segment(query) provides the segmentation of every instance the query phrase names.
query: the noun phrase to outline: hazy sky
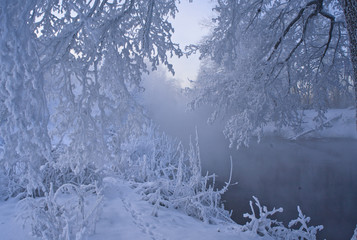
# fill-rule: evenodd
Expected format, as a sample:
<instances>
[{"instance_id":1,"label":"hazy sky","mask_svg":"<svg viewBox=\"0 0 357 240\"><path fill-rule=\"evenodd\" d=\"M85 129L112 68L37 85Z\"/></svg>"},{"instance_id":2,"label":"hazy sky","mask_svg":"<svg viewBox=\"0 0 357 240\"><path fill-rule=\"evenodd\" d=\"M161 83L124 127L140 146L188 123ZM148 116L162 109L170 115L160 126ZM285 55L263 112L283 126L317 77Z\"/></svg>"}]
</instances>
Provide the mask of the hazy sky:
<instances>
[{"instance_id":1,"label":"hazy sky","mask_svg":"<svg viewBox=\"0 0 357 240\"><path fill-rule=\"evenodd\" d=\"M185 46L194 43L198 43L204 35L208 34L209 28L203 25L208 20L212 18L213 14L212 9L214 6L214 1L208 0L194 0L190 4L189 0L182 0L178 7L179 11L176 16L173 22L173 26L176 32L173 35L173 41L179 43L181 48L184 49ZM189 86L189 82L188 79L192 80L196 79L199 66L200 62L197 54L188 58L184 56L180 58L175 57L170 61L174 65L175 73L174 78L180 82L181 87ZM172 78L171 73L168 77Z\"/></svg>"}]
</instances>

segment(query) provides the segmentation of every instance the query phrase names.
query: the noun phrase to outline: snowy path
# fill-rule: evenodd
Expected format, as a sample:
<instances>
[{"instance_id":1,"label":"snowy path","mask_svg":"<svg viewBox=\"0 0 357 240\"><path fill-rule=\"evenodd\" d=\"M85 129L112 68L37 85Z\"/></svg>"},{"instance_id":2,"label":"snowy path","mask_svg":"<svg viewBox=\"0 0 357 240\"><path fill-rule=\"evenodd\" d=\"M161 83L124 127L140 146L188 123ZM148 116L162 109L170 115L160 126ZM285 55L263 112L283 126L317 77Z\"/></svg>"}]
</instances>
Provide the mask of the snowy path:
<instances>
[{"instance_id":1,"label":"snowy path","mask_svg":"<svg viewBox=\"0 0 357 240\"><path fill-rule=\"evenodd\" d=\"M196 239L213 240L218 239L233 240L248 240L259 239L255 236L253 236L249 233L245 233L239 232L238 225L234 226L221 226L205 224L198 220L188 216L178 211L161 207L158 211L158 217L153 216L153 206L147 202L141 200L139 195L134 190L130 188L128 184L111 179L107 179L107 186L104 193L104 206L102 216L97 225L96 234L90 237L91 240L114 239L127 239L144 240L148 239L157 240L167 240Z\"/></svg>"}]
</instances>

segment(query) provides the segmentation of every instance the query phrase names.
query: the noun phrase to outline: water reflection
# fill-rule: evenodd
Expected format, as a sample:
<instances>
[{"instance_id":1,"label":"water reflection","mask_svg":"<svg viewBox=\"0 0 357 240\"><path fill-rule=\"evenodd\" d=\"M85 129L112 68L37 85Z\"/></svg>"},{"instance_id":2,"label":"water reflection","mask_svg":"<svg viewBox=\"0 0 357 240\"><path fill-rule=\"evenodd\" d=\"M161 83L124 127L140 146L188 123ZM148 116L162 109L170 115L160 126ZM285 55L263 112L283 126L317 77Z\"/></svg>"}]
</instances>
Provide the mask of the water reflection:
<instances>
[{"instance_id":1,"label":"water reflection","mask_svg":"<svg viewBox=\"0 0 357 240\"><path fill-rule=\"evenodd\" d=\"M310 216L312 225L324 225L324 230L318 235L318 239L350 239L357 222L357 141L349 139L314 139L294 141L290 141L277 138L264 139L261 144L253 144L248 148L243 148L238 151L226 151L226 156L222 156L222 151L219 157L228 159L229 154L232 154L234 160L233 181L239 181L238 185L232 186L224 196L226 208L233 209L233 219L242 224L248 221L241 216L246 212L250 212L249 201L253 195L259 198L260 202L270 209L274 207L284 207L284 212L276 215L277 219L284 222L287 227L288 221L297 218L296 206L299 205L305 215ZM229 161L221 161L226 164L204 163L204 167L211 171L222 173L219 179L223 180L228 176ZM210 153L204 140L202 145L202 160L212 157L213 152Z\"/></svg>"}]
</instances>

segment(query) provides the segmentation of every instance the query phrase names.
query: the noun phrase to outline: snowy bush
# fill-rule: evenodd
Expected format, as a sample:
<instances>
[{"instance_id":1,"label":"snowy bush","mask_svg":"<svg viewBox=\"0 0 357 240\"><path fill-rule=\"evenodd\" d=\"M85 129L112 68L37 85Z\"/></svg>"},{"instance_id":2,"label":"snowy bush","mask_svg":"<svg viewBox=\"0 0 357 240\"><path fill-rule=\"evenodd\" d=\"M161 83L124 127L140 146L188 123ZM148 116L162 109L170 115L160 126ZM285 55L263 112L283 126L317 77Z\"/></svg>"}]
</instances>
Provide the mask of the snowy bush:
<instances>
[{"instance_id":1,"label":"snowy bush","mask_svg":"<svg viewBox=\"0 0 357 240\"><path fill-rule=\"evenodd\" d=\"M152 123L147 124L149 125L144 125L142 133L140 136L134 135L130 136L128 140L121 145L120 150L121 150L120 161L117 166L122 174L128 179L138 182L142 182L153 181L163 177L171 179L175 176L174 171L175 171L174 164L178 156L179 152L177 148L178 144L177 142L165 134L158 131L156 126Z\"/></svg>"},{"instance_id":2,"label":"snowy bush","mask_svg":"<svg viewBox=\"0 0 357 240\"><path fill-rule=\"evenodd\" d=\"M54 192L52 185L51 186L49 192L45 194L45 197L37 198L27 197L18 203L23 210L18 217L31 225L32 229L32 234L43 239L74 239L79 240L90 234L94 233L97 219L101 208L102 198L101 191L96 184L82 185L64 184Z\"/></svg>"},{"instance_id":3,"label":"snowy bush","mask_svg":"<svg viewBox=\"0 0 357 240\"><path fill-rule=\"evenodd\" d=\"M282 212L283 210L282 208L274 209L270 211L269 212L266 206L261 206L259 201L256 197L252 196L255 201L256 206L258 207L259 212L257 215L255 212L252 201L249 202L251 210L252 210L252 214L245 213L243 216L249 218L251 221L247 223L243 226L243 230L248 230L263 236L266 235L270 234L271 230L276 226L281 227L282 225L281 223L276 221L277 220L271 220L270 217L271 216L278 212Z\"/></svg>"},{"instance_id":4,"label":"snowy bush","mask_svg":"<svg viewBox=\"0 0 357 240\"><path fill-rule=\"evenodd\" d=\"M189 149L185 150L181 144L164 134L159 132L152 123L145 128L142 136L132 138L121 146L123 153L119 166L125 178L134 181L133 185L136 187L138 192L142 194L144 199L148 201L154 205L153 215L157 216L158 206L173 207L171 208L180 209L189 215L206 222L214 223L232 221L228 212L220 205L221 195L226 191L230 181L220 190L214 190L215 179L215 175L210 175L202 176L197 132L196 135L196 144L190 143Z\"/></svg>"},{"instance_id":5,"label":"snowy bush","mask_svg":"<svg viewBox=\"0 0 357 240\"><path fill-rule=\"evenodd\" d=\"M68 166L54 163L47 163L41 167L41 174L43 182L46 187L46 189L50 189L51 183L54 190L55 191L63 185L68 183L78 186L84 185L88 185L92 184L96 182L101 186L103 174L94 166L90 164L86 165L81 165L80 167L77 165Z\"/></svg>"},{"instance_id":6,"label":"snowy bush","mask_svg":"<svg viewBox=\"0 0 357 240\"><path fill-rule=\"evenodd\" d=\"M50 188L50 184L52 184L55 191L64 184L69 183L79 185L86 185L94 183L96 181L100 184L103 175L101 171L91 164L67 164L56 157L56 155L53 151L53 157L51 162L47 162L40 166L35 176L29 176L27 164L23 162L17 162L11 165L7 163L0 165L0 198L5 200L12 197L20 199L27 197L43 197L45 192ZM40 184L36 188L34 184L30 182L36 177L36 182ZM22 177L16 177L22 175Z\"/></svg>"},{"instance_id":7,"label":"snowy bush","mask_svg":"<svg viewBox=\"0 0 357 240\"><path fill-rule=\"evenodd\" d=\"M316 236L317 232L323 229L323 225L315 226L307 226L311 218L304 216L299 206L297 207L298 213L298 218L294 220L290 221L287 228L280 222L271 219L270 217L276 213L283 212L282 208L275 209L269 211L266 206L262 206L257 198L253 196L254 200L259 212L257 213L255 212L252 201L250 201L250 205L252 213L250 214L247 213L242 216L249 218L251 221L245 224L242 229L244 231L251 231L261 236L271 236L275 239L282 240L316 240ZM297 227L299 228L292 228Z\"/></svg>"},{"instance_id":8,"label":"snowy bush","mask_svg":"<svg viewBox=\"0 0 357 240\"><path fill-rule=\"evenodd\" d=\"M12 164L4 163L0 168L0 198L6 200L11 197L17 197L21 198L26 190L25 185L26 187L26 183L24 182L24 178L15 177L13 176L18 176L22 173L23 174L27 174L24 172L25 166L19 162L16 163Z\"/></svg>"}]
</instances>

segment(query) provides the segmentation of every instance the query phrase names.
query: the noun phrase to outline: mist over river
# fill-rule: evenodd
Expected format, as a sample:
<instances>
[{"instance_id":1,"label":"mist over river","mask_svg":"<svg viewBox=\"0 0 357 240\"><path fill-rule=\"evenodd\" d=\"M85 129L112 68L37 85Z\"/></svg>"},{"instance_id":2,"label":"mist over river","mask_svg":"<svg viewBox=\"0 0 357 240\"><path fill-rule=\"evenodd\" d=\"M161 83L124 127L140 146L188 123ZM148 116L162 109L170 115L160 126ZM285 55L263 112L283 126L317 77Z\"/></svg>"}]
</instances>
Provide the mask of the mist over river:
<instances>
[{"instance_id":1,"label":"mist over river","mask_svg":"<svg viewBox=\"0 0 357 240\"><path fill-rule=\"evenodd\" d=\"M229 155L233 156L233 182L239 183L230 187L228 191L223 197L227 209L233 210L233 219L240 224L244 224L249 219L243 218L243 214L247 212L251 213L249 202L254 195L259 199L262 205L266 205L270 211L274 207L283 207L284 212L275 214L276 218L287 226L290 220L297 218L298 214L296 206L299 205L304 214L311 217L310 225L324 225L324 230L318 234L318 238L336 240L350 239L357 223L357 141L352 139L333 139L329 138L319 139L304 139L296 141L291 141L275 137L264 138L260 144L252 143L250 147L237 150L228 150L224 152L216 152L207 145L207 141L201 140L201 153L204 169L219 174L218 181L227 181L229 174ZM220 155L221 163L210 161L211 157L217 157L216 153Z\"/></svg>"}]
</instances>

